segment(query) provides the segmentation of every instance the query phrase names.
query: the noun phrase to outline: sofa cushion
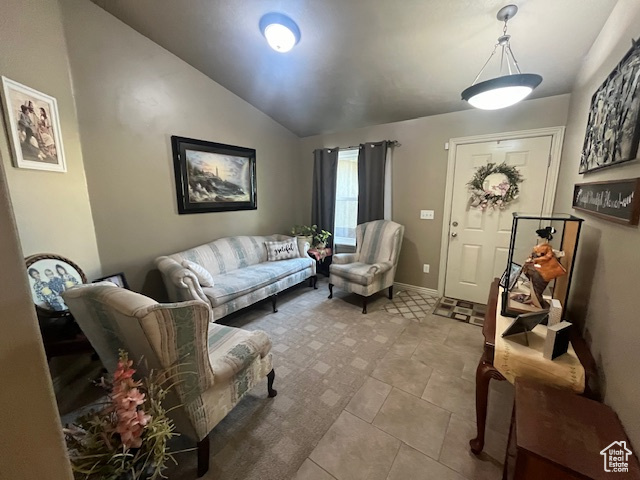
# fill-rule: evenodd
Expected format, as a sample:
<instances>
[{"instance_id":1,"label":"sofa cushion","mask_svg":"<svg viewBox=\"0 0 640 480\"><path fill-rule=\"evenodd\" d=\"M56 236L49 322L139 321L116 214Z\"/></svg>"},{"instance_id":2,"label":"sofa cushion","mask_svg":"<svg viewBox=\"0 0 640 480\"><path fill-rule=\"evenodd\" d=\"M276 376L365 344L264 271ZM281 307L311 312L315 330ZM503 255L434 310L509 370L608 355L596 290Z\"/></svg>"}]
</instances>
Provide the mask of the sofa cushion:
<instances>
[{"instance_id":1,"label":"sofa cushion","mask_svg":"<svg viewBox=\"0 0 640 480\"><path fill-rule=\"evenodd\" d=\"M296 239L294 238L284 241L269 241L265 242L267 250L267 258L269 262L284 260L294 258L299 258L299 251Z\"/></svg>"},{"instance_id":2,"label":"sofa cushion","mask_svg":"<svg viewBox=\"0 0 640 480\"><path fill-rule=\"evenodd\" d=\"M202 289L214 308L227 302L258 289L264 286L275 282L280 279L313 266L313 260L310 258L295 258L276 262L267 262L242 268L225 275L217 275L213 277L215 285L212 287L206 287Z\"/></svg>"},{"instance_id":3,"label":"sofa cushion","mask_svg":"<svg viewBox=\"0 0 640 480\"><path fill-rule=\"evenodd\" d=\"M199 284L204 287L214 287L214 282L213 278L209 272L203 267L196 263L187 260L183 260L181 265L191 271L195 275L198 280Z\"/></svg>"},{"instance_id":4,"label":"sofa cushion","mask_svg":"<svg viewBox=\"0 0 640 480\"><path fill-rule=\"evenodd\" d=\"M330 267L331 275L335 275L365 286L370 284L373 280L375 269L371 269L372 265L359 262L352 262L354 263L342 264L337 264L333 263Z\"/></svg>"}]
</instances>

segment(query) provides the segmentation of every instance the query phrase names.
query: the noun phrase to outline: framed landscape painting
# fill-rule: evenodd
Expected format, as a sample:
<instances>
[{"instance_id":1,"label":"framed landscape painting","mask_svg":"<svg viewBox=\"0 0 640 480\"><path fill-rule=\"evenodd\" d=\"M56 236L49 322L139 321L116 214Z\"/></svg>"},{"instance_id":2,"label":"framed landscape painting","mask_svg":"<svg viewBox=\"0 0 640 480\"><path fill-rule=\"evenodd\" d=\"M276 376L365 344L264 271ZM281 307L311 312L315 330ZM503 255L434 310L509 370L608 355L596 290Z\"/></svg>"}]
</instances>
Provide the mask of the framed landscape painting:
<instances>
[{"instance_id":1,"label":"framed landscape painting","mask_svg":"<svg viewBox=\"0 0 640 480\"><path fill-rule=\"evenodd\" d=\"M255 149L216 143L176 136L172 136L178 210L180 214L200 213L225 211L257 209L256 168L256 153Z\"/></svg>"},{"instance_id":2,"label":"framed landscape painting","mask_svg":"<svg viewBox=\"0 0 640 480\"><path fill-rule=\"evenodd\" d=\"M21 168L66 172L66 166L61 134L57 103L55 98L2 76L3 104L8 132L13 152L14 166Z\"/></svg>"},{"instance_id":3,"label":"framed landscape painting","mask_svg":"<svg viewBox=\"0 0 640 480\"><path fill-rule=\"evenodd\" d=\"M640 136L640 42L637 41L595 93L592 98L579 170L580 174L634 160L637 156Z\"/></svg>"}]
</instances>

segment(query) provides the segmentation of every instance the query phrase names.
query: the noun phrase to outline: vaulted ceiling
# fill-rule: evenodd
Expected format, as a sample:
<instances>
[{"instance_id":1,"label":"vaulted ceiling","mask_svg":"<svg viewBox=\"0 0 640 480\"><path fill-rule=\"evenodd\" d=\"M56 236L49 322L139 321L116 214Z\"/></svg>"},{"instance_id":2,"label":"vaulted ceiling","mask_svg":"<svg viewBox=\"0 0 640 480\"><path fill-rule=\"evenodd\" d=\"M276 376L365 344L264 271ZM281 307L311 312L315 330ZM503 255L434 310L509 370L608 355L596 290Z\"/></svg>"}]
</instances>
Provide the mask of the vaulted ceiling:
<instances>
[{"instance_id":1,"label":"vaulted ceiling","mask_svg":"<svg viewBox=\"0 0 640 480\"><path fill-rule=\"evenodd\" d=\"M331 132L461 110L470 108L460 97L460 92L470 84L490 54L503 25L495 19L496 11L509 2L502 0L210 0L92 0L125 23L165 48L300 136ZM545 78L531 98L569 93L581 62L599 33L617 0L518 0L518 16L509 22L513 50L524 72L539 73ZM269 48L258 27L260 16L273 11L283 13L295 20L301 31L301 42L288 54L280 54ZM485 79L498 74L497 61L492 69L488 68Z\"/></svg>"}]
</instances>

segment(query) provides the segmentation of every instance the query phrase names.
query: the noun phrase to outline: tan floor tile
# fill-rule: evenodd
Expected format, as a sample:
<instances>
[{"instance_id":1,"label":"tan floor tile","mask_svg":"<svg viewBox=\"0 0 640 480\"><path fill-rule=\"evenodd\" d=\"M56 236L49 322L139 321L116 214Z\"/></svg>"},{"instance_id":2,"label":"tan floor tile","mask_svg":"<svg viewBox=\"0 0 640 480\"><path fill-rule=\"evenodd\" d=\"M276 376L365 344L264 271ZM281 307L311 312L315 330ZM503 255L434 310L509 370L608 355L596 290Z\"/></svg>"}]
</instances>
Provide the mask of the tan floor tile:
<instances>
[{"instance_id":1,"label":"tan floor tile","mask_svg":"<svg viewBox=\"0 0 640 480\"><path fill-rule=\"evenodd\" d=\"M419 323L414 323L406 327L404 333L407 334L412 335L420 339L425 339L435 343L444 343L452 326L451 321L442 317L435 317L435 320L430 314L421 319Z\"/></svg>"},{"instance_id":2,"label":"tan floor tile","mask_svg":"<svg viewBox=\"0 0 640 480\"><path fill-rule=\"evenodd\" d=\"M484 337L482 333L482 329L477 327L477 326L466 323L457 322L457 324L452 326L444 343L453 348L461 350L467 354L471 354L475 353L479 356L481 355L484 347Z\"/></svg>"},{"instance_id":3,"label":"tan floor tile","mask_svg":"<svg viewBox=\"0 0 640 480\"><path fill-rule=\"evenodd\" d=\"M406 357L411 357L419 343L420 339L415 336L408 333L403 333L396 341L391 347L390 352L396 355Z\"/></svg>"},{"instance_id":4,"label":"tan floor tile","mask_svg":"<svg viewBox=\"0 0 640 480\"><path fill-rule=\"evenodd\" d=\"M364 384L352 398L345 410L370 423L372 422L388 395L392 391L392 387L374 378L368 377Z\"/></svg>"},{"instance_id":5,"label":"tan floor tile","mask_svg":"<svg viewBox=\"0 0 640 480\"><path fill-rule=\"evenodd\" d=\"M417 396L420 396L423 392L431 374L432 368L417 360L388 353L380 362L371 375L373 377L395 387Z\"/></svg>"},{"instance_id":6,"label":"tan floor tile","mask_svg":"<svg viewBox=\"0 0 640 480\"><path fill-rule=\"evenodd\" d=\"M466 361L471 360L471 356L466 356L459 351L448 346L433 342L429 340L422 340L411 357L437 370L453 375L461 376Z\"/></svg>"},{"instance_id":7,"label":"tan floor tile","mask_svg":"<svg viewBox=\"0 0 640 480\"><path fill-rule=\"evenodd\" d=\"M470 479L485 480L496 480L501 478L502 472L502 464L506 450L507 437L500 435L487 428L485 435L485 447L483 452L477 456L470 451L469 440L475 438L477 431L475 423L467 421L453 414L448 428L439 461L461 474Z\"/></svg>"},{"instance_id":8,"label":"tan floor tile","mask_svg":"<svg viewBox=\"0 0 640 480\"><path fill-rule=\"evenodd\" d=\"M436 406L398 389L394 388L386 400L373 422L376 426L432 458L437 458L439 454L450 417L450 413Z\"/></svg>"},{"instance_id":9,"label":"tan floor tile","mask_svg":"<svg viewBox=\"0 0 640 480\"><path fill-rule=\"evenodd\" d=\"M389 474L387 480L465 480L464 477L447 467L439 463L431 458L408 446L403 444L400 449Z\"/></svg>"},{"instance_id":10,"label":"tan floor tile","mask_svg":"<svg viewBox=\"0 0 640 480\"><path fill-rule=\"evenodd\" d=\"M498 382L492 380L490 384L497 384L504 383L511 387L511 390L499 390L490 388L489 394L487 418L487 426L497 432L504 435L508 435L513 408L514 398L514 387L508 382Z\"/></svg>"},{"instance_id":11,"label":"tan floor tile","mask_svg":"<svg viewBox=\"0 0 640 480\"><path fill-rule=\"evenodd\" d=\"M434 371L431 376L422 396L422 398L444 409L457 414L462 417L471 421L475 421L476 416L475 407L475 382L471 382L458 377L437 371Z\"/></svg>"},{"instance_id":12,"label":"tan floor tile","mask_svg":"<svg viewBox=\"0 0 640 480\"><path fill-rule=\"evenodd\" d=\"M292 480L335 480L335 477L332 476L310 460L306 459Z\"/></svg>"},{"instance_id":13,"label":"tan floor tile","mask_svg":"<svg viewBox=\"0 0 640 480\"><path fill-rule=\"evenodd\" d=\"M332 475L338 480L384 480L387 476L400 445L398 440L347 412L343 412L326 433L311 454L309 458Z\"/></svg>"}]
</instances>

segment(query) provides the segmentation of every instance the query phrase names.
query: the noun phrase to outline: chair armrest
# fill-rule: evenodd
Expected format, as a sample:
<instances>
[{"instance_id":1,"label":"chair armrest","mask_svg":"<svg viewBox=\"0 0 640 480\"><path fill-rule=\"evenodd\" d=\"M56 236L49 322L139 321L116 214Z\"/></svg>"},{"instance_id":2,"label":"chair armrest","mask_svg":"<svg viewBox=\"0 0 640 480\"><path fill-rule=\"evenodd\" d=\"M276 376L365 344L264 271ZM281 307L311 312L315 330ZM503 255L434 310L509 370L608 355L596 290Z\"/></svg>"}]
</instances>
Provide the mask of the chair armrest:
<instances>
[{"instance_id":1,"label":"chair armrest","mask_svg":"<svg viewBox=\"0 0 640 480\"><path fill-rule=\"evenodd\" d=\"M384 273L388 271L393 267L393 263L391 262L379 262L381 263L376 263L371 265L368 271L370 273L377 274Z\"/></svg>"},{"instance_id":2,"label":"chair armrest","mask_svg":"<svg viewBox=\"0 0 640 480\"><path fill-rule=\"evenodd\" d=\"M332 263L339 264L345 264L357 262L358 258L358 254L352 253L344 253L340 254L334 254L332 258Z\"/></svg>"},{"instance_id":3,"label":"chair armrest","mask_svg":"<svg viewBox=\"0 0 640 480\"><path fill-rule=\"evenodd\" d=\"M232 347L225 351L221 351L219 355L213 355L211 359L211 367L214 373L216 382L228 381L251 364L258 357L263 358L270 352L272 344L268 335L264 332L259 330L255 331L248 331L234 328L235 333L230 339L228 345L222 348ZM219 327L216 323L209 328L217 328L227 329L233 327Z\"/></svg>"},{"instance_id":4,"label":"chair armrest","mask_svg":"<svg viewBox=\"0 0 640 480\"><path fill-rule=\"evenodd\" d=\"M178 291L178 298L174 298L171 291L168 291L171 301L178 301L187 299L203 301L210 305L210 302L204 293L194 273L190 270L184 267L170 257L163 256L157 258L155 262L165 281L168 290L172 287Z\"/></svg>"}]
</instances>

